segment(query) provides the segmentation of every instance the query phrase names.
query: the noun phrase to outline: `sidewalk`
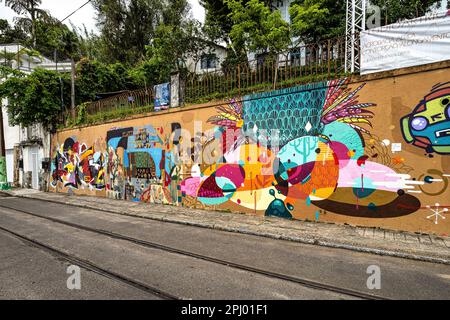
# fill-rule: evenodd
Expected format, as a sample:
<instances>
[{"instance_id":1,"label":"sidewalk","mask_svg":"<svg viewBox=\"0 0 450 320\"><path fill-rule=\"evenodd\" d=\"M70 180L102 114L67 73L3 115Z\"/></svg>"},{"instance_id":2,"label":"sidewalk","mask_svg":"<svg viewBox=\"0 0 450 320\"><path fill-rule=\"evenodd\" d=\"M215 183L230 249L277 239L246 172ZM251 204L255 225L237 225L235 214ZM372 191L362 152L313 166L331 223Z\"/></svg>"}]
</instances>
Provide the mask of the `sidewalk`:
<instances>
[{"instance_id":1,"label":"sidewalk","mask_svg":"<svg viewBox=\"0 0 450 320\"><path fill-rule=\"evenodd\" d=\"M248 234L330 247L348 249L362 252L406 258L439 263L450 264L450 237L440 237L432 235L393 231L375 228L350 226L319 222L309 222L269 217L262 217L232 213L194 209L164 205L136 203L105 198L41 192L29 189L15 189L4 192L13 196L37 199L50 202L59 203L124 215L136 216L149 219L196 226L232 232Z\"/></svg>"}]
</instances>

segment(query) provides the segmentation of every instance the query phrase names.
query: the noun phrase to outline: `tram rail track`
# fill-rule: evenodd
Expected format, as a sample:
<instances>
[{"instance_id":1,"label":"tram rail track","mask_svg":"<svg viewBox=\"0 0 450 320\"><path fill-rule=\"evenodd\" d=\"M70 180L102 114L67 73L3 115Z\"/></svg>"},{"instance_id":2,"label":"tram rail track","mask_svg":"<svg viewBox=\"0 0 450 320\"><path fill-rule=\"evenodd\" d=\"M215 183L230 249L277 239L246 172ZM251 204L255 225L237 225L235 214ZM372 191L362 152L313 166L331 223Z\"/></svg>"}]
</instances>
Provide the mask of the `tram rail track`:
<instances>
[{"instance_id":1,"label":"tram rail track","mask_svg":"<svg viewBox=\"0 0 450 320\"><path fill-rule=\"evenodd\" d=\"M37 213L0 204L0 208L11 210L39 218L78 229L103 235L115 239L127 241L146 248L156 249L197 259L253 273L298 284L302 286L318 290L323 290L348 296L368 300L389 300L388 298L354 290L335 286L319 282L265 270L258 268L204 255L141 239L131 237L110 231L91 227L84 225L42 215ZM89 262L78 258L72 257L61 251L29 238L18 234L13 231L4 228L0 225L0 230L3 230L15 236L32 243L49 251L52 251L61 255L67 260L72 259L78 261L77 264L81 266L86 266L86 268L106 275L130 284L138 288L143 288L143 290L168 299L179 299L179 298L163 292L161 290L146 286L145 284L132 280L104 269Z\"/></svg>"},{"instance_id":2,"label":"tram rail track","mask_svg":"<svg viewBox=\"0 0 450 320\"><path fill-rule=\"evenodd\" d=\"M164 300L180 300L180 298L156 288L149 286L148 285L103 268L88 261L66 253L53 247L47 245L41 242L22 235L4 227L0 226L0 231L2 231L33 246L57 256L75 265L108 278L128 285L150 294L161 298Z\"/></svg>"}]
</instances>

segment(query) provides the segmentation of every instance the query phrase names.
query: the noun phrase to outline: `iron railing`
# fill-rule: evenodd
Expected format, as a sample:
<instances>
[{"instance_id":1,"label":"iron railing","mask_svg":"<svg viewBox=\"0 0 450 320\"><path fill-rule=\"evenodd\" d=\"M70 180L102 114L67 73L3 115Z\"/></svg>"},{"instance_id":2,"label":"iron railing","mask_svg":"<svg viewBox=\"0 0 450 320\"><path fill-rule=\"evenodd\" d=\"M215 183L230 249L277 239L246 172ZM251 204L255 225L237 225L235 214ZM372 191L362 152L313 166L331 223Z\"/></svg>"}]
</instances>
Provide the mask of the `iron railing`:
<instances>
[{"instance_id":1,"label":"iron railing","mask_svg":"<svg viewBox=\"0 0 450 320\"><path fill-rule=\"evenodd\" d=\"M86 114L90 115L95 114L99 112L106 112L124 108L127 109L131 109L140 108L146 106L152 106L154 97L152 88L141 89L132 91L128 91L120 94L93 102L88 105L86 109Z\"/></svg>"},{"instance_id":2,"label":"iron railing","mask_svg":"<svg viewBox=\"0 0 450 320\"><path fill-rule=\"evenodd\" d=\"M141 89L128 91L106 98L96 101L78 105L73 113L70 110L66 110L62 115L65 125L70 126L74 125L96 123L107 120L119 118L131 115L153 111L154 99L154 91L150 88L145 88Z\"/></svg>"},{"instance_id":3,"label":"iron railing","mask_svg":"<svg viewBox=\"0 0 450 320\"><path fill-rule=\"evenodd\" d=\"M340 37L316 43L294 47L285 52L275 55L260 55L258 59L241 64L229 69L224 69L198 74L189 74L186 80L185 102L190 103L209 101L213 99L239 96L252 93L289 87L314 81L328 80L345 75L345 38Z\"/></svg>"},{"instance_id":4,"label":"iron railing","mask_svg":"<svg viewBox=\"0 0 450 320\"><path fill-rule=\"evenodd\" d=\"M314 43L295 47L277 55L260 55L254 60L229 68L221 68L215 71L200 74L190 73L183 79L184 87L182 99L184 103L203 103L218 99L232 98L249 94L289 87L312 82L329 80L349 75L345 70L345 36ZM146 88L133 91L128 91L124 93L87 104L84 111L87 118L97 116L98 120L107 120L100 115L110 113L127 114L153 110L154 100L154 93L152 89ZM75 120L68 112L65 119L71 119L74 124ZM78 106L77 115L81 111Z\"/></svg>"}]
</instances>

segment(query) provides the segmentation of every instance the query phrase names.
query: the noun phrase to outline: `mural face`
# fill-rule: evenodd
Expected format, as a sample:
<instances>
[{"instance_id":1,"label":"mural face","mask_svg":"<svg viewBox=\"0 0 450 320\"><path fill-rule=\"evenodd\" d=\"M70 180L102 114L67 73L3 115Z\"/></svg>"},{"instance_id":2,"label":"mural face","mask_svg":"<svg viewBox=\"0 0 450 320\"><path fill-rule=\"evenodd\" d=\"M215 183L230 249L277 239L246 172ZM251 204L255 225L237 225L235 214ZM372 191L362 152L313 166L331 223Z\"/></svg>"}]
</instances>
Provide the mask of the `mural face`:
<instances>
[{"instance_id":1,"label":"mural face","mask_svg":"<svg viewBox=\"0 0 450 320\"><path fill-rule=\"evenodd\" d=\"M415 108L412 113L401 119L402 132L406 141L418 147L425 149L427 153L450 154L450 82L439 84L433 87L430 93L423 98Z\"/></svg>"},{"instance_id":2,"label":"mural face","mask_svg":"<svg viewBox=\"0 0 450 320\"><path fill-rule=\"evenodd\" d=\"M62 183L64 187L68 187L76 189L81 188L88 188L92 190L101 190L105 188L105 157L103 153L95 151L93 146L88 148L86 144L77 142L75 138L67 138L57 151L51 166L51 186L56 187L58 182Z\"/></svg>"}]
</instances>

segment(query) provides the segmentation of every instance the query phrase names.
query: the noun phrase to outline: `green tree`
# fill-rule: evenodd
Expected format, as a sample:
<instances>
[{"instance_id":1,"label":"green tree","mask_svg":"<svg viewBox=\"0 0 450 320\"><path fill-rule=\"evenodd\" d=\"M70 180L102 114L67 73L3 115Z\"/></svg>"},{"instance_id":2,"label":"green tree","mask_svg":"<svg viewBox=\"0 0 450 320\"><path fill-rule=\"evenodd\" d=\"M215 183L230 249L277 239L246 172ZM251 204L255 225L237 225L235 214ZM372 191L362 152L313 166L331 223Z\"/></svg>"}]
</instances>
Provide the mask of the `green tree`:
<instances>
[{"instance_id":1,"label":"green tree","mask_svg":"<svg viewBox=\"0 0 450 320\"><path fill-rule=\"evenodd\" d=\"M422 16L426 14L430 9L434 5L441 2L441 0L371 0L370 3L377 6L381 8L382 24L385 25L397 22L401 20L414 18Z\"/></svg>"},{"instance_id":2,"label":"green tree","mask_svg":"<svg viewBox=\"0 0 450 320\"><path fill-rule=\"evenodd\" d=\"M233 24L231 19L229 15L231 11L226 4L224 0L200 0L200 4L205 8L205 25L211 37L216 39L219 41L223 41L228 44L230 43L229 34L231 30Z\"/></svg>"},{"instance_id":3,"label":"green tree","mask_svg":"<svg viewBox=\"0 0 450 320\"><path fill-rule=\"evenodd\" d=\"M92 3L98 14L97 21L97 25L99 28L101 33L100 40L100 49L102 52L102 57L105 62L126 61L126 52L128 48L126 46L125 31L126 8L122 1L118 0L99 0Z\"/></svg>"},{"instance_id":4,"label":"green tree","mask_svg":"<svg viewBox=\"0 0 450 320\"><path fill-rule=\"evenodd\" d=\"M230 35L232 42L232 47L237 58L243 54L238 50L242 48L245 52L252 51L258 53L268 53L270 58L275 59L275 65L278 66L280 54L288 49L291 43L290 28L288 23L282 19L280 11L271 9L270 7L260 0L250 0L245 5L241 2L236 0L227 0L227 4L231 11L229 15L233 23ZM277 82L278 68L275 69L274 88Z\"/></svg>"},{"instance_id":5,"label":"green tree","mask_svg":"<svg viewBox=\"0 0 450 320\"><path fill-rule=\"evenodd\" d=\"M7 111L11 125L19 125L26 127L36 123L41 123L47 129L53 128L57 125L59 115L61 111L61 85L60 74L56 72L37 68L30 75L10 77L0 85L0 97L7 98ZM65 91L69 91L69 81L65 75L62 79ZM66 99L63 104L68 105L67 94Z\"/></svg>"},{"instance_id":6,"label":"green tree","mask_svg":"<svg viewBox=\"0 0 450 320\"><path fill-rule=\"evenodd\" d=\"M50 16L44 21L38 21L36 24L36 43L35 48L45 56L53 58L54 53L56 49L58 61L67 60L73 58L78 61L80 54L79 50L80 44L77 35L64 24L55 18Z\"/></svg>"},{"instance_id":7,"label":"green tree","mask_svg":"<svg viewBox=\"0 0 450 320\"><path fill-rule=\"evenodd\" d=\"M72 30L76 38L77 38L79 54L80 58L86 58L90 60L94 60L105 61L102 55L104 52L102 49L102 44L101 35L98 35L92 31L89 32L84 24L82 27L78 27L72 24Z\"/></svg>"},{"instance_id":8,"label":"green tree","mask_svg":"<svg viewBox=\"0 0 450 320\"><path fill-rule=\"evenodd\" d=\"M229 37L233 24L233 22L230 16L231 10L228 6L225 0L200 0L200 4L204 7L206 12L205 19L205 28L208 33L210 38L219 42L224 41L228 46L231 41ZM264 4L273 9L272 7L272 0L263 0ZM241 2L244 7L249 0L241 0Z\"/></svg>"},{"instance_id":9,"label":"green tree","mask_svg":"<svg viewBox=\"0 0 450 320\"><path fill-rule=\"evenodd\" d=\"M230 37L232 41L233 48L243 48L247 51L260 52L268 52L276 56L287 49L291 42L290 31L289 24L282 19L280 11L272 9L263 2L259 0L250 0L244 5L241 1L231 0L227 0L227 4L231 11L229 15L233 23L230 33Z\"/></svg>"},{"instance_id":10,"label":"green tree","mask_svg":"<svg viewBox=\"0 0 450 320\"><path fill-rule=\"evenodd\" d=\"M50 15L44 10L39 8L42 2L41 0L5 0L5 5L9 7L16 13L19 15L27 15L24 17L20 16L16 18L17 24L22 27L22 29L26 30L30 33L31 37L31 44L34 49L36 45L36 23L40 20L45 19Z\"/></svg>"},{"instance_id":11,"label":"green tree","mask_svg":"<svg viewBox=\"0 0 450 320\"><path fill-rule=\"evenodd\" d=\"M89 60L84 58L77 62L76 71L77 104L88 101L95 101L97 93L103 92L114 91L107 89L107 87L116 84L110 83L111 78L109 70L107 65L97 61L93 60Z\"/></svg>"},{"instance_id":12,"label":"green tree","mask_svg":"<svg viewBox=\"0 0 450 320\"><path fill-rule=\"evenodd\" d=\"M3 19L0 19L0 43L4 44L13 43L17 43L24 42L27 38L27 34L21 29L15 25L13 26L10 25L7 20Z\"/></svg>"},{"instance_id":13,"label":"green tree","mask_svg":"<svg viewBox=\"0 0 450 320\"><path fill-rule=\"evenodd\" d=\"M94 0L93 4L98 14L97 23L100 29L101 35L99 44L101 48L100 54L102 61L110 63L120 62L132 65L143 59L145 54L145 46L149 44L155 33L155 29L160 19L162 5L160 0L131 0L127 1L119 0Z\"/></svg>"},{"instance_id":14,"label":"green tree","mask_svg":"<svg viewBox=\"0 0 450 320\"><path fill-rule=\"evenodd\" d=\"M345 0L296 0L290 5L289 12L291 19L292 36L298 37L299 42L315 42L323 39L327 39L344 34L345 30L346 2Z\"/></svg>"},{"instance_id":15,"label":"green tree","mask_svg":"<svg viewBox=\"0 0 450 320\"><path fill-rule=\"evenodd\" d=\"M124 90L132 90L144 86L144 81L140 78L141 76L137 71L138 67L130 68L121 63L107 64L94 60L90 60L86 58L82 58L76 65L76 78L77 104L96 100L98 93L112 92Z\"/></svg>"},{"instance_id":16,"label":"green tree","mask_svg":"<svg viewBox=\"0 0 450 320\"><path fill-rule=\"evenodd\" d=\"M208 41L199 22L188 18L190 7L186 0L169 0L167 5L162 12L162 20L156 29L155 36L152 41L151 45L147 46L147 56L148 61L144 64L146 72L153 74L158 72L161 74L156 78L160 81L167 81L171 72L177 71L183 73L188 69L186 64L188 57L198 61L201 53L207 51L209 47Z\"/></svg>"}]
</instances>

